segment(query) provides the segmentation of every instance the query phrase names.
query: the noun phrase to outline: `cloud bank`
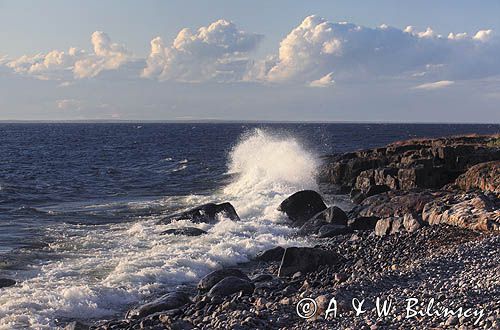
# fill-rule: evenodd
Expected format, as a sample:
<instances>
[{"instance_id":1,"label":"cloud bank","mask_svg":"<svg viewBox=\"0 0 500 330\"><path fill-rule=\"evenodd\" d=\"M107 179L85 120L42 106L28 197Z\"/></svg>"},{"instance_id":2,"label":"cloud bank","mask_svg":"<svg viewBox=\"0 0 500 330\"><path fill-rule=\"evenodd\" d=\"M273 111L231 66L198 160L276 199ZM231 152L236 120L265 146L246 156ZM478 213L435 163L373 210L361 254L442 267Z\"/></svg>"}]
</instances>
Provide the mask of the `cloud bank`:
<instances>
[{"instance_id":1,"label":"cloud bank","mask_svg":"<svg viewBox=\"0 0 500 330\"><path fill-rule=\"evenodd\" d=\"M195 30L182 29L171 43L167 43L159 36L150 41L151 47L148 57L142 59L135 57L122 45L112 42L108 35L99 31L93 33L91 37L92 51L71 48L66 51L54 50L45 54L28 55L13 59L0 61L0 66L9 68L15 73L43 79L64 80L99 78L102 72L126 72L135 78L196 83L207 82L230 82L247 81L271 84L295 84L313 87L331 87L339 84L372 80L387 79L411 81L419 89L429 90L449 86L452 81L487 78L500 74L500 43L493 30L484 29L472 35L452 32L445 37L429 27L421 32L411 26L401 29L383 25L373 28L343 22L334 23L318 16L309 16L287 34L280 43L277 54L269 54L265 59L251 58L264 37L260 34L243 31L230 21L221 19Z\"/></svg>"}]
</instances>

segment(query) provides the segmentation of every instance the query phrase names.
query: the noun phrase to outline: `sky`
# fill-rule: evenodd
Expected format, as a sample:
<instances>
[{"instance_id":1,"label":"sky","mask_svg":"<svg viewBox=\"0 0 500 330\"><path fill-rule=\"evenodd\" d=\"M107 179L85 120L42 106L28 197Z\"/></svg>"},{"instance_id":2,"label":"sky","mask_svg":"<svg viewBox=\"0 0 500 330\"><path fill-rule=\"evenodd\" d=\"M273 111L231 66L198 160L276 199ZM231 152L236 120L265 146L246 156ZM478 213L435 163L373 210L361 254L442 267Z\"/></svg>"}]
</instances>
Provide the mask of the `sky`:
<instances>
[{"instance_id":1,"label":"sky","mask_svg":"<svg viewBox=\"0 0 500 330\"><path fill-rule=\"evenodd\" d=\"M138 1L0 0L0 120L231 120L404 122L453 122L500 123L500 1L369 1L178 1L156 0Z\"/></svg>"}]
</instances>

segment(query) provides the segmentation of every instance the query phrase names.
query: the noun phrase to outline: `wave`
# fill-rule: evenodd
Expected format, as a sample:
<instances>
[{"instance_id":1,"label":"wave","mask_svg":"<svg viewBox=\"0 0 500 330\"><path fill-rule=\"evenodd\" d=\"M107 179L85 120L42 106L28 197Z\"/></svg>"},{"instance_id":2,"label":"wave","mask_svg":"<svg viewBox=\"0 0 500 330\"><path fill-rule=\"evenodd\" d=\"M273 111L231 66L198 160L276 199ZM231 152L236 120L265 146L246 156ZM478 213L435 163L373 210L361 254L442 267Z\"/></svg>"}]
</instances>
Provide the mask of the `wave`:
<instances>
[{"instance_id":1,"label":"wave","mask_svg":"<svg viewBox=\"0 0 500 330\"><path fill-rule=\"evenodd\" d=\"M19 285L3 290L0 300L0 329L32 328L47 329L58 328L55 319L79 319L88 320L120 315L130 306L149 296L172 289L187 283L193 283L210 271L220 267L248 261L257 252L278 245L302 245L307 242L296 239L292 241L288 237L296 230L287 226L284 216L276 210L280 202L290 194L301 189L316 188L314 177L318 159L302 147L300 141L290 136L258 129L246 133L239 140L229 154L228 171L234 178L227 186L209 196L192 195L185 197L165 198L155 202L166 209L187 208L209 202L229 201L234 205L241 218L238 223L222 217L217 224L193 224L188 221L178 221L168 225L156 225L161 216L140 216L135 222L114 223L92 228L62 224L47 228L47 234L56 238L50 245L51 252L59 259L36 267L28 272L16 274L21 280ZM206 230L208 234L197 237L187 237L159 234L166 229L190 225Z\"/></svg>"}]
</instances>

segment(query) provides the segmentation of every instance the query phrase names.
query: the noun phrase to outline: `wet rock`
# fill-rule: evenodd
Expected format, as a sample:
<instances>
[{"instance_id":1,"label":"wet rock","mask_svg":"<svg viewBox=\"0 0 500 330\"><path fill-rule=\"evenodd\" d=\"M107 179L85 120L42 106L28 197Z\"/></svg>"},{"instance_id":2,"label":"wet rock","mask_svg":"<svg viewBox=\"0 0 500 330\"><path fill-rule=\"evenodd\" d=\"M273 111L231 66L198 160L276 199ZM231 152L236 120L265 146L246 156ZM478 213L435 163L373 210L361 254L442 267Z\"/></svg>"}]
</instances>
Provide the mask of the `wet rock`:
<instances>
[{"instance_id":1,"label":"wet rock","mask_svg":"<svg viewBox=\"0 0 500 330\"><path fill-rule=\"evenodd\" d=\"M299 226L303 225L304 223L316 214L326 209L327 207L324 202L320 194L314 191L310 190L303 190L305 191L300 191L290 196L281 203L278 209L280 211L286 213L289 219L292 220L294 225Z\"/></svg>"},{"instance_id":2,"label":"wet rock","mask_svg":"<svg viewBox=\"0 0 500 330\"><path fill-rule=\"evenodd\" d=\"M380 219L379 217L371 216L365 217L361 216L349 221L348 225L350 229L355 230L374 230L378 220Z\"/></svg>"},{"instance_id":3,"label":"wet rock","mask_svg":"<svg viewBox=\"0 0 500 330\"><path fill-rule=\"evenodd\" d=\"M156 313L176 309L180 307L185 305L190 302L189 296L183 292L178 291L169 293L151 302L135 308L128 311L126 315L126 319L133 319L140 318Z\"/></svg>"},{"instance_id":4,"label":"wet rock","mask_svg":"<svg viewBox=\"0 0 500 330\"><path fill-rule=\"evenodd\" d=\"M278 273L279 277L291 276L297 272L307 273L315 270L322 265L335 265L343 262L343 258L338 254L334 252L317 248L301 247L288 247L285 251Z\"/></svg>"},{"instance_id":5,"label":"wet rock","mask_svg":"<svg viewBox=\"0 0 500 330\"><path fill-rule=\"evenodd\" d=\"M216 223L218 215L224 216L234 221L239 221L240 219L236 211L230 202L226 202L220 204L208 203L184 212L179 213L169 216L164 219L160 220L159 224L167 224L175 220L189 220L195 223Z\"/></svg>"},{"instance_id":6,"label":"wet rock","mask_svg":"<svg viewBox=\"0 0 500 330\"><path fill-rule=\"evenodd\" d=\"M169 229L162 232L161 235L175 235L194 236L199 236L207 233L207 232L201 229L194 227L186 227L182 228L179 228Z\"/></svg>"},{"instance_id":7,"label":"wet rock","mask_svg":"<svg viewBox=\"0 0 500 330\"><path fill-rule=\"evenodd\" d=\"M253 277L252 278L251 280L253 283L264 282L272 281L274 278L274 276L270 274L258 274Z\"/></svg>"},{"instance_id":8,"label":"wet rock","mask_svg":"<svg viewBox=\"0 0 500 330\"><path fill-rule=\"evenodd\" d=\"M16 281L11 279L5 278L0 278L0 288L14 286L16 283Z\"/></svg>"},{"instance_id":9,"label":"wet rock","mask_svg":"<svg viewBox=\"0 0 500 330\"><path fill-rule=\"evenodd\" d=\"M273 261L280 261L282 258L285 250L282 246L277 246L277 247L264 251L258 254L255 258L255 260L268 262Z\"/></svg>"},{"instance_id":10,"label":"wet rock","mask_svg":"<svg viewBox=\"0 0 500 330\"><path fill-rule=\"evenodd\" d=\"M316 214L310 219L305 222L302 226L298 232L299 235L317 234L319 230L322 226L327 224L341 226L345 227L347 224L348 218L346 214L343 210L336 206L332 206Z\"/></svg>"},{"instance_id":11,"label":"wet rock","mask_svg":"<svg viewBox=\"0 0 500 330\"><path fill-rule=\"evenodd\" d=\"M477 189L481 190L484 192L493 192L500 193L500 161L493 161L491 162L481 163L477 165L473 166L469 169L463 174L458 177L455 182L455 185L459 188L466 191Z\"/></svg>"},{"instance_id":12,"label":"wet rock","mask_svg":"<svg viewBox=\"0 0 500 330\"><path fill-rule=\"evenodd\" d=\"M247 281L251 281L250 280L247 275L244 274L241 270L234 268L226 268L217 270L210 273L203 277L198 284L198 289L201 291L209 291L212 287L225 278L231 276L240 278Z\"/></svg>"},{"instance_id":13,"label":"wet rock","mask_svg":"<svg viewBox=\"0 0 500 330\"><path fill-rule=\"evenodd\" d=\"M210 290L207 295L210 297L224 297L241 291L246 294L252 294L255 288L253 284L248 280L243 279L239 277L234 276L226 277L213 286Z\"/></svg>"},{"instance_id":14,"label":"wet rock","mask_svg":"<svg viewBox=\"0 0 500 330\"><path fill-rule=\"evenodd\" d=\"M422 212L422 220L432 225L441 224L446 224L474 230L489 231L500 231L500 199L495 195L488 195L477 192L472 193L456 194L449 194L426 204Z\"/></svg>"}]
</instances>

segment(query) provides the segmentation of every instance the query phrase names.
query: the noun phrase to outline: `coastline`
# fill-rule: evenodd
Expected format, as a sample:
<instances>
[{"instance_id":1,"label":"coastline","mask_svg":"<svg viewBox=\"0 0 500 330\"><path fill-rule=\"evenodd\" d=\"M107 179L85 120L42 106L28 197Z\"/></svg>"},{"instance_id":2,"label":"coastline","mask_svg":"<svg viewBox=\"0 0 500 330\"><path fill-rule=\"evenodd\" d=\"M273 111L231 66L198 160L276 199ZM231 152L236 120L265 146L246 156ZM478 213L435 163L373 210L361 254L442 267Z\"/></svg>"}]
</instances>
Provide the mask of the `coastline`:
<instances>
[{"instance_id":1,"label":"coastline","mask_svg":"<svg viewBox=\"0 0 500 330\"><path fill-rule=\"evenodd\" d=\"M499 293L498 277L500 250L498 194L498 174L500 154L497 136L471 136L455 138L411 140L392 144L387 147L327 157L319 179L345 192L349 192L358 205L346 215L345 231L339 230L338 215L317 217L308 235L311 243L310 250L299 250L294 265L298 271L283 275L282 270L288 249L265 252L252 261L227 270L210 289L229 277L220 294L213 294L206 288L196 294L192 289L186 296L166 297L170 305L151 309L144 315L122 319L104 321L91 325L91 329L302 329L326 329L335 327L356 329L446 327L488 329L497 327L500 309L495 300ZM314 300L315 313L299 317L300 301L307 298ZM387 316L379 316L377 299L394 304ZM300 254L306 252L316 260L312 269L304 264ZM336 317L324 317L334 300ZM90 328L78 322L67 325L67 329ZM149 307L157 305L161 299L148 302ZM303 227L311 220L307 219L298 226ZM391 165L401 166L396 172ZM331 232L325 235L325 225ZM439 172L438 177L427 174ZM356 312L356 301L361 309Z\"/></svg>"}]
</instances>

